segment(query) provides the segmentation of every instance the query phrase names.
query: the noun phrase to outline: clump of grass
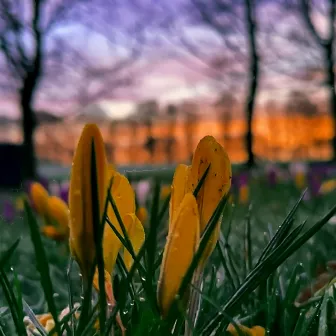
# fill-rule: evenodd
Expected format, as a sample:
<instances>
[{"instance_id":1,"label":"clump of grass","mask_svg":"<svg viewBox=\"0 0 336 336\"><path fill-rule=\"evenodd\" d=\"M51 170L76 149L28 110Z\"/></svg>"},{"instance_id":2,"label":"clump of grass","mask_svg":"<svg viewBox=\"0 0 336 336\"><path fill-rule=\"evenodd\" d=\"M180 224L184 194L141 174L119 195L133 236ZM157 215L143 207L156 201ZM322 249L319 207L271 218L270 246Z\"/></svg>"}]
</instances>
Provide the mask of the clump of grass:
<instances>
[{"instance_id":1,"label":"clump of grass","mask_svg":"<svg viewBox=\"0 0 336 336\"><path fill-rule=\"evenodd\" d=\"M255 243L260 232L253 220L253 208L246 208L245 218L239 222L241 234L234 235L232 224L228 223L233 207L227 203L228 195L223 197L210 219L202 236L199 247L187 272L184 277L175 300L166 319L161 317L156 298L159 268L162 258L163 242L161 232L166 230L166 217L169 201L160 202L160 181L153 179L154 187L145 242L136 256L115 202L109 191L102 220L99 219L99 202L93 202L94 235L96 251L96 257L88 283L80 298L79 305L75 307L74 287L80 286L80 280L77 276L76 284L71 278L73 270L70 266L68 270L68 283L64 283L64 287L68 292L68 311L60 318L60 308L55 300L55 289L45 246L40 233L39 224L27 202L25 202L25 220L29 228L35 255L36 268L39 273L46 304L45 311L49 311L55 323L48 333L23 296L19 279L13 271L8 268L11 258L20 242L19 239L0 255L0 284L9 308L0 310L0 335L14 334L28 335L24 321L24 315L28 316L40 335L64 334L71 335L108 335L121 333L116 320L118 313L129 335L141 335L147 333L155 335L184 335L188 329L193 335L221 335L225 333L230 323L235 326L242 324L249 326L259 325L265 327L267 334L294 335L321 335L334 334L336 330L334 317L335 309L335 295L333 285L328 286L302 305L296 304L296 299L304 283L305 268L292 257L296 252L325 225L336 212L336 206L332 207L322 218L314 223L310 223L309 218L301 223L296 220L302 200L302 196L294 205L274 232L271 227L265 237L262 251L256 249ZM120 255L117 260L113 285L116 296L116 304L110 312L106 302L106 294L104 288L104 267L102 239L104 225L109 225L115 229L115 223L109 221L106 208L110 204L114 210L123 234L118 236L124 247L133 256L134 262L131 270L127 269ZM224 212L225 228L217 244L216 249L203 273L203 287L194 289L201 297L196 321L190 321L182 301L191 285L194 273L218 220ZM98 267L100 289L98 297L93 295L92 285L95 267ZM97 199L97 183L95 169L92 169L92 199ZM199 190L206 177L207 170L194 192ZM92 167L95 167L95 156L93 148ZM96 326L99 320L99 332ZM69 266L73 263L70 257ZM8 324L9 316L12 323Z\"/></svg>"}]
</instances>

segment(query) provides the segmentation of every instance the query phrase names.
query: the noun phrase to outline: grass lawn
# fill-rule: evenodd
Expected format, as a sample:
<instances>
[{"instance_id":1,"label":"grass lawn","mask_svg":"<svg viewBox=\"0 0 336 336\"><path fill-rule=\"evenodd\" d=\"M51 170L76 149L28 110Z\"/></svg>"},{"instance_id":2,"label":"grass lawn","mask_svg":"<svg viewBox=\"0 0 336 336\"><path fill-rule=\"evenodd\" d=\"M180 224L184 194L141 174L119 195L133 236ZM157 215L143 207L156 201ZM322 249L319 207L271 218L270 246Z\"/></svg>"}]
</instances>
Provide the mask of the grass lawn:
<instances>
[{"instance_id":1,"label":"grass lawn","mask_svg":"<svg viewBox=\"0 0 336 336\"><path fill-rule=\"evenodd\" d=\"M219 314L225 304L242 285L251 268L255 266L264 249L301 195L292 182L283 182L271 187L263 179L255 178L249 182L249 204L242 204L236 199L233 204L227 204L222 221L222 231L224 239L215 250L205 270L201 306L196 330L202 331L214 316L222 316L221 320L225 320L227 316ZM328 261L336 260L336 224L330 221L306 243L254 290L246 294L230 312L230 318L234 318L249 326L259 325L265 327L270 335L317 335L318 329L328 327L329 333L322 333L321 329L319 335L332 335L336 333L334 321L334 293L329 294L332 309L325 303L323 294L303 307L296 307L294 303L299 293L317 277L318 269L325 266ZM36 258L30 236L29 227L22 214L17 214L11 223L0 217L0 257L19 236L21 240L5 269L11 284L19 283L23 298L35 313L43 313L48 311L40 281L40 275L36 267ZM69 302L69 289L66 271L69 254L67 242L58 242L42 237L49 264L50 274L54 290L53 296L59 310L67 306ZM140 288L141 281L135 276L134 282L138 298L142 298L138 303L136 312L131 298L121 298L122 294L116 295L123 301L122 319L130 335L145 335L150 325L155 332L157 324L148 306L150 300ZM336 204L336 190L326 195L302 201L294 216L295 222L292 230L306 221L302 233L310 228ZM7 301L0 289L0 326L6 335L15 335ZM158 225L157 251L156 255L160 255L165 239L167 226L168 210ZM80 301L80 289L79 268L75 265L72 274L72 293L75 302ZM10 200L15 201L17 193L8 193L0 195L0 203ZM117 270L115 285L120 291L124 290L121 275ZM309 321L308 311L316 315L309 325L299 319L303 314ZM155 280L152 284L155 293L158 275L158 268L154 275ZM142 177L152 177L152 173L141 172ZM165 180L169 181L172 171L168 169Z\"/></svg>"}]
</instances>

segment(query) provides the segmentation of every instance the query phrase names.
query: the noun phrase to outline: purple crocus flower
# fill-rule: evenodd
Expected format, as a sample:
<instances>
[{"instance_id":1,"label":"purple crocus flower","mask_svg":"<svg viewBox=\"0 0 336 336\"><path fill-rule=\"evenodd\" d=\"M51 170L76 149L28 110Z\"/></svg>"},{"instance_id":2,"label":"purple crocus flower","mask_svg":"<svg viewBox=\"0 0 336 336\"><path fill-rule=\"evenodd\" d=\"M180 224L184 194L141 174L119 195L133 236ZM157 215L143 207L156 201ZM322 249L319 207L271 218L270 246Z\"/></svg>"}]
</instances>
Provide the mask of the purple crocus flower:
<instances>
[{"instance_id":1,"label":"purple crocus flower","mask_svg":"<svg viewBox=\"0 0 336 336\"><path fill-rule=\"evenodd\" d=\"M248 172L242 172L242 174L241 172L239 176L238 174L238 180L237 184L238 188L239 188L248 184L249 176L248 177Z\"/></svg>"},{"instance_id":2,"label":"purple crocus flower","mask_svg":"<svg viewBox=\"0 0 336 336\"><path fill-rule=\"evenodd\" d=\"M60 187L59 193L59 197L65 202L68 203L69 186L69 184L67 181L66 183L62 183Z\"/></svg>"},{"instance_id":3,"label":"purple crocus flower","mask_svg":"<svg viewBox=\"0 0 336 336\"><path fill-rule=\"evenodd\" d=\"M5 200L3 204L3 216L4 220L8 222L12 222L14 220L16 213L15 208L13 204L13 203L8 200Z\"/></svg>"},{"instance_id":4,"label":"purple crocus flower","mask_svg":"<svg viewBox=\"0 0 336 336\"><path fill-rule=\"evenodd\" d=\"M275 165L272 164L266 167L267 180L269 185L271 186L275 186L277 182L278 173L277 169Z\"/></svg>"},{"instance_id":5,"label":"purple crocus flower","mask_svg":"<svg viewBox=\"0 0 336 336\"><path fill-rule=\"evenodd\" d=\"M309 190L312 197L315 197L319 195L319 192L321 184L321 177L317 172L312 169L309 173L308 176Z\"/></svg>"}]
</instances>

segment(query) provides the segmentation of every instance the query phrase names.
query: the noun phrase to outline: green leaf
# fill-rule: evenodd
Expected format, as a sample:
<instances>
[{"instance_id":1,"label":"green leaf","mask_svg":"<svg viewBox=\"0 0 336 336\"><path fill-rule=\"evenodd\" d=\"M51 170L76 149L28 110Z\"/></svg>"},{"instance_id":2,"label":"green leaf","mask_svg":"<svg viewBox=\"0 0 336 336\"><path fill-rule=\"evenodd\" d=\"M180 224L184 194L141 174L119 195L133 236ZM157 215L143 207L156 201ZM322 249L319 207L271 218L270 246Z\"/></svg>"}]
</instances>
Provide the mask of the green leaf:
<instances>
[{"instance_id":1,"label":"green leaf","mask_svg":"<svg viewBox=\"0 0 336 336\"><path fill-rule=\"evenodd\" d=\"M2 255L0 258L0 269L3 269L12 256L18 245L21 239L22 238L18 238Z\"/></svg>"},{"instance_id":2,"label":"green leaf","mask_svg":"<svg viewBox=\"0 0 336 336\"><path fill-rule=\"evenodd\" d=\"M5 272L1 269L0 270L0 283L3 289L4 294L7 301L16 330L16 331L20 336L22 335L26 335L26 331L23 319L20 318L22 312L19 312L19 306L16 298L7 276Z\"/></svg>"},{"instance_id":3,"label":"green leaf","mask_svg":"<svg viewBox=\"0 0 336 336\"><path fill-rule=\"evenodd\" d=\"M53 287L50 275L49 266L46 254L44 248L40 233L38 224L35 218L29 205L27 200L24 201L25 216L27 224L29 225L31 240L33 244L36 260L36 265L41 277L40 281L43 289L48 306L48 308L55 322L56 331L60 334L60 325L58 320L58 316L53 294Z\"/></svg>"},{"instance_id":4,"label":"green leaf","mask_svg":"<svg viewBox=\"0 0 336 336\"><path fill-rule=\"evenodd\" d=\"M38 331L39 331L42 336L47 336L48 334L37 318L33 311L25 300L23 300L23 304L25 313L26 313L30 320Z\"/></svg>"},{"instance_id":5,"label":"green leaf","mask_svg":"<svg viewBox=\"0 0 336 336\"><path fill-rule=\"evenodd\" d=\"M104 216L107 212L108 200L105 201L104 212L101 220L100 215L100 208L98 190L98 179L96 165L96 156L94 144L92 139L91 150L91 194L92 212L93 234L96 252L96 259L98 271L99 297L99 302L100 306L99 313L99 321L101 330L103 331L105 326L106 314L106 305L105 280L105 272L102 241L104 231L105 219L106 216ZM111 188L111 182L108 189L109 192Z\"/></svg>"},{"instance_id":6,"label":"green leaf","mask_svg":"<svg viewBox=\"0 0 336 336\"><path fill-rule=\"evenodd\" d=\"M210 335L212 331L216 329L221 321L223 312L229 313L241 303L245 296L250 293L280 265L326 224L329 220L336 212L336 205L319 221L312 227L294 241L286 248L283 248L289 244L285 241L280 244L268 257L258 264L236 292L228 301L224 306L222 310L213 317L210 320L206 327L202 332L202 335ZM291 239L295 237L295 229L288 237ZM299 226L298 231L301 229Z\"/></svg>"}]
</instances>

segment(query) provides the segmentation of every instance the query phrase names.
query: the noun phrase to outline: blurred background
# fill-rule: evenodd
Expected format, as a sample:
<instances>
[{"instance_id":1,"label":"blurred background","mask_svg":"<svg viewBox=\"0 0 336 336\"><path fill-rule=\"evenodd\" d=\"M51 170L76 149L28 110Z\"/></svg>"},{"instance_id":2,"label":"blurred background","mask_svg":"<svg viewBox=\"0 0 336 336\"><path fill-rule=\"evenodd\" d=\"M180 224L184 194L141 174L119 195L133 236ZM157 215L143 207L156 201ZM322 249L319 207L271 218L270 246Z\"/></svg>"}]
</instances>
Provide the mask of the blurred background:
<instances>
[{"instance_id":1,"label":"blurred background","mask_svg":"<svg viewBox=\"0 0 336 336\"><path fill-rule=\"evenodd\" d=\"M260 162L329 161L336 158L335 34L335 0L84 0L0 0L0 153L2 165L0 173L4 180L20 171L21 178L35 178L39 167L43 165L56 168L70 167L74 149L83 126L86 122L94 122L100 125L105 140L109 160L120 166L173 165L177 162L188 162L199 139L208 134L215 136L225 147L234 163L245 163L249 168Z\"/></svg>"}]
</instances>

